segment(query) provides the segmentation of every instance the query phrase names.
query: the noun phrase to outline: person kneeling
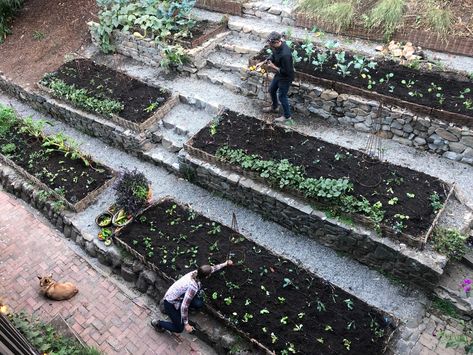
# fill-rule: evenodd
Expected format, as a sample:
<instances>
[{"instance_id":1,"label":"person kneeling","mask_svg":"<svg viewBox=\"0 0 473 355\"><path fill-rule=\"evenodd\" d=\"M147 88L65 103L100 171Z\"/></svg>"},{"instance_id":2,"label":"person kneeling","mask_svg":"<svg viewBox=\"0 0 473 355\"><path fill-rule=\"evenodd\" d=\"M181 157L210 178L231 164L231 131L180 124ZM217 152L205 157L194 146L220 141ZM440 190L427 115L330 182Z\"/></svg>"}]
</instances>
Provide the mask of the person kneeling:
<instances>
[{"instance_id":1,"label":"person kneeling","mask_svg":"<svg viewBox=\"0 0 473 355\"><path fill-rule=\"evenodd\" d=\"M162 332L166 330L173 332L180 333L184 330L189 333L193 331L193 327L188 322L188 311L190 307L198 309L203 307L203 301L198 295L202 286L201 281L208 278L210 275L226 266L231 266L233 263L230 259L225 262L214 266L206 265L201 266L196 270L188 273L175 282L167 291L164 297L164 306L165 312L172 321L166 321L155 319L151 319L151 324L157 331Z\"/></svg>"}]
</instances>

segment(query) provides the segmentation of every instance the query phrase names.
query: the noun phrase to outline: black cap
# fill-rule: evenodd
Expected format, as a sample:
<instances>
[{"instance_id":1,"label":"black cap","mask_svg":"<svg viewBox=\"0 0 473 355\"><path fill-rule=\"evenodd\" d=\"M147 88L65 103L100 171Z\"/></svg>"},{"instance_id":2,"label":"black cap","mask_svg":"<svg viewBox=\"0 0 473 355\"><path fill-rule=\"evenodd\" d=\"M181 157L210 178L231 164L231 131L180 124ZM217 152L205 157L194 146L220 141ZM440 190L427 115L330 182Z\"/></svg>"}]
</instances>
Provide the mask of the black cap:
<instances>
[{"instance_id":1,"label":"black cap","mask_svg":"<svg viewBox=\"0 0 473 355\"><path fill-rule=\"evenodd\" d=\"M281 40L282 36L280 33L276 32L272 32L268 35L267 40L267 42L272 43Z\"/></svg>"}]
</instances>

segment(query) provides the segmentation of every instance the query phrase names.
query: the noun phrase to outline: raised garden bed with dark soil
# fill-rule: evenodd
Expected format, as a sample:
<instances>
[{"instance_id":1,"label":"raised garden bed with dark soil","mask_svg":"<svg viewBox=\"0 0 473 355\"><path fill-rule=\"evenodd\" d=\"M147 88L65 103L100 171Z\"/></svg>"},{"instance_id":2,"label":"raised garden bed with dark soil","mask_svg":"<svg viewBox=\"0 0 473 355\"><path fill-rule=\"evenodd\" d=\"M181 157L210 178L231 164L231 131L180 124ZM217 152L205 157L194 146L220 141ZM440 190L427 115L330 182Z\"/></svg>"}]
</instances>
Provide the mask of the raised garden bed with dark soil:
<instances>
[{"instance_id":1,"label":"raised garden bed with dark soil","mask_svg":"<svg viewBox=\"0 0 473 355\"><path fill-rule=\"evenodd\" d=\"M262 347L280 354L288 353L309 354L382 354L397 323L394 319L288 260L277 256L264 248L247 239L236 231L211 220L186 207L182 207L170 199L164 199L144 210L130 225L119 231L116 240L130 252L166 278L176 279L204 264L216 264L231 258L235 264L216 273L203 284L209 311L222 319L230 326Z\"/></svg>"},{"instance_id":2,"label":"raised garden bed with dark soil","mask_svg":"<svg viewBox=\"0 0 473 355\"><path fill-rule=\"evenodd\" d=\"M194 48L200 45L206 41L210 38L226 30L227 28L227 22L219 23L213 22L206 20L199 20L191 29L189 38L180 38L177 42L189 49Z\"/></svg>"},{"instance_id":3,"label":"raised garden bed with dark soil","mask_svg":"<svg viewBox=\"0 0 473 355\"><path fill-rule=\"evenodd\" d=\"M193 155L221 166L225 169L233 170L282 190L303 198L320 210L326 211L330 215L348 216L352 219L382 230L382 234L420 248L424 246L451 189L448 185L436 178L407 168L380 161L356 150L347 149L289 129L272 125L260 120L230 111L226 111L219 118L197 133L185 146L186 150ZM251 155L255 155L261 164L279 164L279 168L272 171L257 170L254 159L250 159ZM327 191L326 195L314 193L302 185L313 179L324 180L318 186L316 191ZM221 152L239 152L247 157L241 162L233 160ZM351 186L336 196L335 191L343 185L342 180ZM296 167L305 179L304 183L297 179L295 171L289 165ZM360 202L353 204L353 198Z\"/></svg>"},{"instance_id":4,"label":"raised garden bed with dark soil","mask_svg":"<svg viewBox=\"0 0 473 355\"><path fill-rule=\"evenodd\" d=\"M46 74L39 83L40 87L59 99L67 101L76 107L102 116L124 127L140 132L148 128L170 111L180 101L177 96L162 88L150 86L140 81L102 65L97 64L90 60L81 58L70 61L64 64L55 72ZM77 90L85 90L85 95L91 98L104 101L111 100L119 106L114 112L103 104L91 106L82 99L78 99L76 94L66 94L62 91L54 90L54 83L59 81Z\"/></svg>"},{"instance_id":5,"label":"raised garden bed with dark soil","mask_svg":"<svg viewBox=\"0 0 473 355\"><path fill-rule=\"evenodd\" d=\"M354 54L346 52L344 66L351 62L348 69L349 74L342 74L335 54L340 55L340 49L332 54L327 50L323 50L315 45L313 54L309 57L310 50L304 50L301 43L295 43L294 47L302 61L295 63L296 78L329 88L333 89L341 93L353 94L372 98L384 104L397 106L410 109L415 112L432 116L443 121L455 123L473 128L473 81L465 75L459 73L442 71L411 68L391 60L372 61L365 57L364 70L354 69L355 61ZM260 53L250 60L250 65L260 61L269 56L264 48ZM311 63L322 53L327 53L327 60L322 64L317 66ZM369 62L376 63L376 67L372 69L367 66Z\"/></svg>"},{"instance_id":6,"label":"raised garden bed with dark soil","mask_svg":"<svg viewBox=\"0 0 473 355\"><path fill-rule=\"evenodd\" d=\"M45 199L52 195L60 200L71 209L79 211L84 209L93 202L95 198L113 182L114 174L112 170L105 166L95 162L75 149L69 149L68 142L62 133L55 136L33 135L26 131L25 126L19 125L22 120L18 119L17 123L10 127L6 134L0 134L0 160L9 165L17 171L24 177L42 189ZM47 140L52 138L58 145L45 147ZM0 106L1 118L7 117L2 114L10 109Z\"/></svg>"}]
</instances>

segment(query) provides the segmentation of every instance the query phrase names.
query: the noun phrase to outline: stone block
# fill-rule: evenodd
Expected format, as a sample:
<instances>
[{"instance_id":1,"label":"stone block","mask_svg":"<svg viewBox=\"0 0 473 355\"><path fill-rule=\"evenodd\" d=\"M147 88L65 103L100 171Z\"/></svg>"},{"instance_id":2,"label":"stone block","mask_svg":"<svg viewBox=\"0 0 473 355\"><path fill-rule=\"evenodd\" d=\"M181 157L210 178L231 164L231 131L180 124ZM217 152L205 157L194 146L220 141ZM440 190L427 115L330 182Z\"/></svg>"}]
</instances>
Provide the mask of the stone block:
<instances>
[{"instance_id":1,"label":"stone block","mask_svg":"<svg viewBox=\"0 0 473 355\"><path fill-rule=\"evenodd\" d=\"M324 90L321 94L321 98L324 100L328 101L336 99L339 95L336 91L332 90Z\"/></svg>"}]
</instances>

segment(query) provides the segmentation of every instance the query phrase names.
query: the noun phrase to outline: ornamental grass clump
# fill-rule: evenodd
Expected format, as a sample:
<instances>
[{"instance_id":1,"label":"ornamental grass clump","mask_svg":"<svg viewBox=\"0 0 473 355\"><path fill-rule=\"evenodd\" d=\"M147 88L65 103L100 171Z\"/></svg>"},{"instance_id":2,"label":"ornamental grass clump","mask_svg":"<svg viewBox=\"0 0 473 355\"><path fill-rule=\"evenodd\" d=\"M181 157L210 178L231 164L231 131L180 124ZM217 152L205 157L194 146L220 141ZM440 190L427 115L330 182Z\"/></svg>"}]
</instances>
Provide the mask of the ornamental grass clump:
<instances>
[{"instance_id":1,"label":"ornamental grass clump","mask_svg":"<svg viewBox=\"0 0 473 355\"><path fill-rule=\"evenodd\" d=\"M137 171L137 169L130 171L125 169L114 188L116 192L117 196L116 202L118 206L129 214L135 216L149 204L151 190L150 189L150 182L143 173Z\"/></svg>"}]
</instances>

